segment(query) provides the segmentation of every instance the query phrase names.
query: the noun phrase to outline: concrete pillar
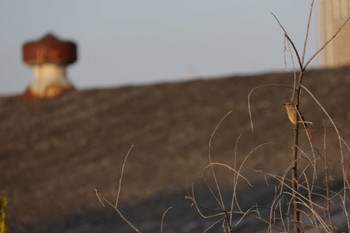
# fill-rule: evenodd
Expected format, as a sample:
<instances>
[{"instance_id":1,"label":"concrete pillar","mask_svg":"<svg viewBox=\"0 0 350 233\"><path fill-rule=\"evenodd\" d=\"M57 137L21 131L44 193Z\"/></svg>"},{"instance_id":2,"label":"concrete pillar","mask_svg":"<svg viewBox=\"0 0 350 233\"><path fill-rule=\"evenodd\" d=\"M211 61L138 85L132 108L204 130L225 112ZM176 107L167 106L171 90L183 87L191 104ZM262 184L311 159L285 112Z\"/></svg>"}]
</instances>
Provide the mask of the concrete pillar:
<instances>
[{"instance_id":1,"label":"concrete pillar","mask_svg":"<svg viewBox=\"0 0 350 233\"><path fill-rule=\"evenodd\" d=\"M320 47L336 33L340 27L346 20L350 15L350 0L319 0L319 7L318 11L319 23L319 27ZM321 52L320 57L320 61L321 67L337 67L341 66L350 65L350 21L332 42Z\"/></svg>"}]
</instances>

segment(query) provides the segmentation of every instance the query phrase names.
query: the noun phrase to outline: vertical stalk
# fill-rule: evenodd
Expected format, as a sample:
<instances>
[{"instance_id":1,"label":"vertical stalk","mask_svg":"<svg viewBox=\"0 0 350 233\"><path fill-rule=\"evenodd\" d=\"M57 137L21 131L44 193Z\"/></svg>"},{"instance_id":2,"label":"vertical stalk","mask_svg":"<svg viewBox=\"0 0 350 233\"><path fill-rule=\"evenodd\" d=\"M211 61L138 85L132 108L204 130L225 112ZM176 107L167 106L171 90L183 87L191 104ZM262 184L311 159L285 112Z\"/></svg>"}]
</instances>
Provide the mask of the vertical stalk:
<instances>
[{"instance_id":1,"label":"vertical stalk","mask_svg":"<svg viewBox=\"0 0 350 233\"><path fill-rule=\"evenodd\" d=\"M299 224L300 218L300 214L298 202L298 194L299 196L298 189L298 154L299 132L299 124L297 123L294 127L294 138L292 156L292 185L293 203L293 207L294 229L294 233L300 233ZM299 112L301 92L301 86L303 79L305 71L302 64L301 63L300 71L296 88L295 93L296 91L296 98L295 107L297 112Z\"/></svg>"},{"instance_id":2,"label":"vertical stalk","mask_svg":"<svg viewBox=\"0 0 350 233\"><path fill-rule=\"evenodd\" d=\"M293 157L292 176L292 185L293 203L293 207L294 227L294 233L299 233L299 215L298 196L298 172L297 168L298 162L297 164L298 156L298 148L297 148L299 136L299 126L297 123L294 128L294 136L293 153Z\"/></svg>"},{"instance_id":3,"label":"vertical stalk","mask_svg":"<svg viewBox=\"0 0 350 233\"><path fill-rule=\"evenodd\" d=\"M333 232L335 232L334 227L334 225L330 210L331 203L330 196L329 191L330 193L329 186L329 179L330 177L329 172L328 161L327 142L327 127L325 123L325 120L323 120L324 133L323 143L324 143L323 147L324 155L324 161L325 179L326 197L326 206L328 218L329 223L331 228Z\"/></svg>"}]
</instances>

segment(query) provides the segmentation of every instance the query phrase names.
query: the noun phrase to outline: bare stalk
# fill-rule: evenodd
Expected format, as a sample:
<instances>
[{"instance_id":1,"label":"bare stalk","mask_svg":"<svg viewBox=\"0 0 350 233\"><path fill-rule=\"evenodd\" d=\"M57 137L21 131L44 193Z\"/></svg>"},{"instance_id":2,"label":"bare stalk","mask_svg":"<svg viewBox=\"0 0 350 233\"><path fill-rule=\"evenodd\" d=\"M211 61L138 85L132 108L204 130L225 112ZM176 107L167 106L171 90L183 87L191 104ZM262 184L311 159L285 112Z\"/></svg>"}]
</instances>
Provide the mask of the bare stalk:
<instances>
[{"instance_id":1,"label":"bare stalk","mask_svg":"<svg viewBox=\"0 0 350 233\"><path fill-rule=\"evenodd\" d=\"M251 130L253 133L254 131L254 127L252 114L251 107L251 96L255 90L256 91L258 89L268 87L280 87L285 88L292 89L294 88L287 85L275 84L267 84L265 85L261 85L256 87L252 89L251 90L248 95L248 111L250 120Z\"/></svg>"},{"instance_id":2,"label":"bare stalk","mask_svg":"<svg viewBox=\"0 0 350 233\"><path fill-rule=\"evenodd\" d=\"M297 147L299 138L299 124L294 125L294 133L293 152L292 175L292 184L293 202L293 206L294 226L294 231L295 233L299 233L299 219L300 215L299 215L298 196L298 173L297 169L298 163L298 151Z\"/></svg>"},{"instance_id":3,"label":"bare stalk","mask_svg":"<svg viewBox=\"0 0 350 233\"><path fill-rule=\"evenodd\" d=\"M219 197L216 196L214 192L212 192L212 194L215 198L223 210L225 209L225 205L223 199L220 187L219 186L218 180L213 166L211 166L212 175L216 186L216 190L218 194ZM209 163L212 164L211 151L211 147L214 136L220 125L226 117L231 114L232 111L229 111L219 122L212 133L209 141L208 150ZM211 188L210 189L211 191Z\"/></svg>"},{"instance_id":4,"label":"bare stalk","mask_svg":"<svg viewBox=\"0 0 350 233\"><path fill-rule=\"evenodd\" d=\"M102 195L101 195L99 191L95 188L95 192L98 199L104 208L105 206L104 202L105 203L106 203L116 211L122 220L126 223L136 232L141 233L141 231L129 220L128 220L120 210L118 207L119 199L120 194L121 190L122 181L124 173L124 169L126 164L127 159L133 147L133 144L129 149L125 157L122 165L121 174L119 179L117 192L115 204L113 204L109 201Z\"/></svg>"},{"instance_id":5,"label":"bare stalk","mask_svg":"<svg viewBox=\"0 0 350 233\"><path fill-rule=\"evenodd\" d=\"M133 147L133 144L129 149L124 159L122 166L121 173L118 184L118 188L116 198L115 204L115 208L119 207L118 206L119 200L121 189L122 183L124 172L125 166L129 155Z\"/></svg>"},{"instance_id":6,"label":"bare stalk","mask_svg":"<svg viewBox=\"0 0 350 233\"><path fill-rule=\"evenodd\" d=\"M332 41L333 41L340 32L348 22L350 19L350 17L348 17L346 21L343 23L335 34L325 42L325 44L320 47L310 58L305 64L304 66L305 70L308 66L317 55Z\"/></svg>"},{"instance_id":7,"label":"bare stalk","mask_svg":"<svg viewBox=\"0 0 350 233\"><path fill-rule=\"evenodd\" d=\"M168 207L170 208L166 209L167 210L163 213L161 221L160 232L163 233L163 225L165 217L165 215L174 207Z\"/></svg>"},{"instance_id":8,"label":"bare stalk","mask_svg":"<svg viewBox=\"0 0 350 233\"><path fill-rule=\"evenodd\" d=\"M314 0L312 0L311 3L308 19L306 30L306 33L304 43L302 58L302 64L304 64L304 62L307 46L308 38L310 29L310 25L313 12L313 10Z\"/></svg>"},{"instance_id":9,"label":"bare stalk","mask_svg":"<svg viewBox=\"0 0 350 233\"><path fill-rule=\"evenodd\" d=\"M326 198L326 204L328 220L331 226L332 230L333 232L334 230L334 226L332 217L330 213L330 204L329 191L330 193L329 186L329 173L328 162L327 143L327 128L325 125L325 121L323 121L324 131L324 136L323 140L324 144L323 143L324 161L325 179Z\"/></svg>"}]
</instances>

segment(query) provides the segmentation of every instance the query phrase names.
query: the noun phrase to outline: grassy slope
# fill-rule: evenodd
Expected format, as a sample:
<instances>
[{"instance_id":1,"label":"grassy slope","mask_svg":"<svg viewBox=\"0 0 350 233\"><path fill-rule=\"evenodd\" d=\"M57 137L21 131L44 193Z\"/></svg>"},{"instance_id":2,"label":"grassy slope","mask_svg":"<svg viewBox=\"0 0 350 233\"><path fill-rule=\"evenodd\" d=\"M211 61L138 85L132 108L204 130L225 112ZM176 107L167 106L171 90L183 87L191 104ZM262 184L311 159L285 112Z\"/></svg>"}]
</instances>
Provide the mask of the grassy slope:
<instances>
[{"instance_id":1,"label":"grassy slope","mask_svg":"<svg viewBox=\"0 0 350 233\"><path fill-rule=\"evenodd\" d=\"M208 162L208 141L217 123L228 111L233 110L218 130L212 145L212 153L215 161L231 162L236 138L242 133L238 151L240 159L254 147L265 142L276 142L275 146L268 146L256 152L246 166L250 169L246 175L258 181L260 175L254 175L250 170L257 169L280 172L288 166L292 131L282 105L290 96L290 89L267 88L259 89L252 94L252 109L255 131L251 134L247 105L247 96L250 90L258 85L274 83L292 85L292 75L283 72L245 77L231 77L207 80L198 80L186 82L96 90L79 91L51 100L19 102L4 98L0 99L0 190L8 199L8 219L11 232L34 231L39 232L39 228L46 232L105 232L116 227L125 227L111 211L101 208L92 189L96 187L109 198L113 199L122 161L131 144L135 145L127 165L121 199L122 203L136 223L151 231L158 225L163 210L170 205L180 206L173 214L173 222L183 222L178 226L174 225L178 232L195 231L190 221L193 217L189 206L185 206L183 197L186 193L186 184L200 180L203 168ZM305 83L345 131L349 129L349 124L346 120L346 114L350 109L349 94L350 69L310 71L305 78ZM302 110L306 118L314 122L316 127L313 131L316 140L323 130L319 127L325 117L305 92Z\"/></svg>"}]
</instances>

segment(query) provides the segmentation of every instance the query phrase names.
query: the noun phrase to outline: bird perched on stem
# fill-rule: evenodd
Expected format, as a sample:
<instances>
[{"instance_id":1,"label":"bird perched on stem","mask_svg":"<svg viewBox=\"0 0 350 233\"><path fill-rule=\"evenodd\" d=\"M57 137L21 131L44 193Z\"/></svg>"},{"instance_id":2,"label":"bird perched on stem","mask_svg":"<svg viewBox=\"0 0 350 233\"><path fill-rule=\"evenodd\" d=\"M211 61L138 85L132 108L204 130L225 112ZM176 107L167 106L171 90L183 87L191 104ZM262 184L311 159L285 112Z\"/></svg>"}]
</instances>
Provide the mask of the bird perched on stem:
<instances>
[{"instance_id":1,"label":"bird perched on stem","mask_svg":"<svg viewBox=\"0 0 350 233\"><path fill-rule=\"evenodd\" d=\"M287 102L283 104L285 106L288 117L290 121L293 125L297 125L298 123L302 124L307 131L308 136L311 138L311 135L308 129L307 124L312 124L312 122L306 121L304 120L303 116L299 113L298 112L296 108L295 104L294 104L290 102Z\"/></svg>"}]
</instances>

